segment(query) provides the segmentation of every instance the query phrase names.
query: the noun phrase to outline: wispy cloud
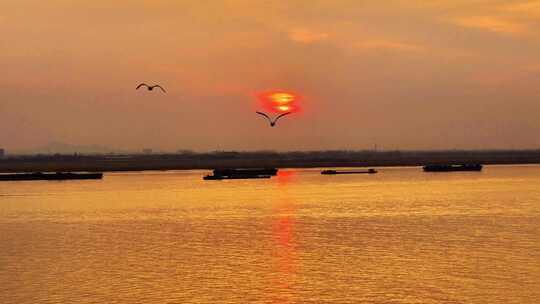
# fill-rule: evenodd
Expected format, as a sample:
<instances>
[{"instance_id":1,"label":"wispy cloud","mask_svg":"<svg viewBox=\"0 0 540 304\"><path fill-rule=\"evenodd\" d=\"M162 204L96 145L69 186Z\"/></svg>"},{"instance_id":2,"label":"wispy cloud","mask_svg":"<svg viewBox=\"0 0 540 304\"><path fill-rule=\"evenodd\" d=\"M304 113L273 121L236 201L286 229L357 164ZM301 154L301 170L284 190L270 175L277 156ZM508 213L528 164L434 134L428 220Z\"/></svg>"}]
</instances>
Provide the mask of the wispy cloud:
<instances>
[{"instance_id":1,"label":"wispy cloud","mask_svg":"<svg viewBox=\"0 0 540 304\"><path fill-rule=\"evenodd\" d=\"M474 16L470 17L464 17L453 19L451 22L462 27L470 28L487 31L505 34L520 34L525 33L528 29L526 25L521 23L510 21L499 17L491 16Z\"/></svg>"},{"instance_id":2,"label":"wispy cloud","mask_svg":"<svg viewBox=\"0 0 540 304\"><path fill-rule=\"evenodd\" d=\"M324 32L318 32L302 28L299 28L289 31L289 39L290 39L295 42L304 43L313 43L322 41L328 39L330 35L328 33Z\"/></svg>"},{"instance_id":3,"label":"wispy cloud","mask_svg":"<svg viewBox=\"0 0 540 304\"><path fill-rule=\"evenodd\" d=\"M389 40L379 39L374 40L369 40L355 43L354 47L369 50L389 50L401 52L419 52L425 50L425 47L420 45Z\"/></svg>"},{"instance_id":4,"label":"wispy cloud","mask_svg":"<svg viewBox=\"0 0 540 304\"><path fill-rule=\"evenodd\" d=\"M525 1L504 5L498 9L506 14L512 14L521 19L529 19L538 20L540 17L540 1L536 0L537 1Z\"/></svg>"},{"instance_id":5,"label":"wispy cloud","mask_svg":"<svg viewBox=\"0 0 540 304\"><path fill-rule=\"evenodd\" d=\"M504 9L508 11L521 12L527 13L528 12L539 12L540 10L540 1L521 1L523 2L514 3L503 6L503 10Z\"/></svg>"}]
</instances>

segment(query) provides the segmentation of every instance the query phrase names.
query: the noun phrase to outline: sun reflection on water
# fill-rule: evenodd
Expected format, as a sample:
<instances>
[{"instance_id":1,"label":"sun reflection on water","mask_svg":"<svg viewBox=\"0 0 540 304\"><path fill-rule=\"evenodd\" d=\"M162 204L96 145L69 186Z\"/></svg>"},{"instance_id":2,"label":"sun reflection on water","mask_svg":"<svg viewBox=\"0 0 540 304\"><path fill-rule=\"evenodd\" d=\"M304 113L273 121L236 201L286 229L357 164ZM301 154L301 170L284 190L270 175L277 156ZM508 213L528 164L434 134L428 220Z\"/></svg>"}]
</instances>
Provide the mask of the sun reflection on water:
<instances>
[{"instance_id":1,"label":"sun reflection on water","mask_svg":"<svg viewBox=\"0 0 540 304\"><path fill-rule=\"evenodd\" d=\"M297 285L296 279L298 270L298 249L295 231L297 223L295 216L295 208L293 203L288 200L282 200L277 203L276 211L276 216L272 223L272 233L274 248L275 269L274 270L275 276L272 283L274 291L279 290L271 295L273 299L272 303L294 303L293 298L294 290Z\"/></svg>"}]
</instances>

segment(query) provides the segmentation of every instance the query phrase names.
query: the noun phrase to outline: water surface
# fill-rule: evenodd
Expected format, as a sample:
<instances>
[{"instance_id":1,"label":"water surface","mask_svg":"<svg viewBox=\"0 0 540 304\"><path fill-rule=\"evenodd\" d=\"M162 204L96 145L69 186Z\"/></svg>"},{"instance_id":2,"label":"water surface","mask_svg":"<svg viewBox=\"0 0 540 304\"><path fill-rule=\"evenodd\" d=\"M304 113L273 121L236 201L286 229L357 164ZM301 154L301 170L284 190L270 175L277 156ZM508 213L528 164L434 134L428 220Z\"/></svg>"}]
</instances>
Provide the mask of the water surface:
<instances>
[{"instance_id":1,"label":"water surface","mask_svg":"<svg viewBox=\"0 0 540 304\"><path fill-rule=\"evenodd\" d=\"M540 303L540 166L487 166L483 172L424 173L418 168L381 168L377 175L321 176L318 170L283 170L279 176L269 180L202 181L203 171L124 173L106 174L103 181L35 182L0 182L0 303L422 303Z\"/></svg>"}]
</instances>

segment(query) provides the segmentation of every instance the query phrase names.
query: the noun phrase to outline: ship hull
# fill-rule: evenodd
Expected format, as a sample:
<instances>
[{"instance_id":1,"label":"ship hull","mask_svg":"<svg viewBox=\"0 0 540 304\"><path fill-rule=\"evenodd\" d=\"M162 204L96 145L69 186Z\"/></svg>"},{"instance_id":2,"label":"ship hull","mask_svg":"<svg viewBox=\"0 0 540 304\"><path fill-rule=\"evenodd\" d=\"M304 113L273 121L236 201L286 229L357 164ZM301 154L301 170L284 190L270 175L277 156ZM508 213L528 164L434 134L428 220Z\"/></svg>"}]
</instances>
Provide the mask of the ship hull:
<instances>
[{"instance_id":1,"label":"ship hull","mask_svg":"<svg viewBox=\"0 0 540 304\"><path fill-rule=\"evenodd\" d=\"M204 180L216 180L235 179L267 179L271 177L272 176L266 175L240 175L228 176L212 175L208 175L203 177Z\"/></svg>"},{"instance_id":2,"label":"ship hull","mask_svg":"<svg viewBox=\"0 0 540 304\"><path fill-rule=\"evenodd\" d=\"M448 165L427 165L422 168L426 172L457 172L470 171L474 171L478 172L483 170L483 166L479 164L475 164L455 165L452 164Z\"/></svg>"},{"instance_id":3,"label":"ship hull","mask_svg":"<svg viewBox=\"0 0 540 304\"><path fill-rule=\"evenodd\" d=\"M0 181L34 181L43 180L50 181L73 180L88 180L103 179L103 173L18 173L16 174L0 174Z\"/></svg>"},{"instance_id":4,"label":"ship hull","mask_svg":"<svg viewBox=\"0 0 540 304\"><path fill-rule=\"evenodd\" d=\"M225 176L239 176L250 175L269 176L273 176L277 175L278 169L274 168L253 168L255 169L247 168L234 168L232 169L214 169L213 172L214 175Z\"/></svg>"},{"instance_id":5,"label":"ship hull","mask_svg":"<svg viewBox=\"0 0 540 304\"><path fill-rule=\"evenodd\" d=\"M360 171L345 171L327 170L321 171L321 174L326 175L336 175L355 174L373 174L378 173L377 171L373 169L368 169L370 170Z\"/></svg>"}]
</instances>

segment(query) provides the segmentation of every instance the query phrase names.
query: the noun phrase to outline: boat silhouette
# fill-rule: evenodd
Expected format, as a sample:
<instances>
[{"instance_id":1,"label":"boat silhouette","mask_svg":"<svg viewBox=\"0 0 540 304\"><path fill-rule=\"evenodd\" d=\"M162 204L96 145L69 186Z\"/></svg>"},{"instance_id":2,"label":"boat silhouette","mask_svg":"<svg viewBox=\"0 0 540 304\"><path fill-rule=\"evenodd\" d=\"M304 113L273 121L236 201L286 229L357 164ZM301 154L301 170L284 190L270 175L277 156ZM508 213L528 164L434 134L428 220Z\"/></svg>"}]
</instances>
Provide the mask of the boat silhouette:
<instances>
[{"instance_id":1,"label":"boat silhouette","mask_svg":"<svg viewBox=\"0 0 540 304\"><path fill-rule=\"evenodd\" d=\"M26 173L4 174L0 174L0 181L21 181L44 180L80 180L103 179L103 173L84 173L62 172L51 173L39 172L35 172L33 173Z\"/></svg>"},{"instance_id":2,"label":"boat silhouette","mask_svg":"<svg viewBox=\"0 0 540 304\"><path fill-rule=\"evenodd\" d=\"M237 175L229 176L211 175L207 175L202 178L205 180L214 180L233 179L264 179L271 178L271 176L267 175Z\"/></svg>"},{"instance_id":3,"label":"boat silhouette","mask_svg":"<svg viewBox=\"0 0 540 304\"><path fill-rule=\"evenodd\" d=\"M444 172L465 171L481 171L483 167L481 164L432 164L430 165L425 165L422 169L426 172Z\"/></svg>"},{"instance_id":4,"label":"boat silhouette","mask_svg":"<svg viewBox=\"0 0 540 304\"><path fill-rule=\"evenodd\" d=\"M279 169L273 168L229 168L227 169L214 169L212 175L208 175L203 177L204 180L212 180L235 179L248 179L265 178L269 178L276 175Z\"/></svg>"},{"instance_id":5,"label":"boat silhouette","mask_svg":"<svg viewBox=\"0 0 540 304\"><path fill-rule=\"evenodd\" d=\"M373 174L378 173L378 171L374 169L370 169L366 170L361 170L347 171L329 170L325 170L321 171L321 174L326 175L331 175L350 174Z\"/></svg>"}]
</instances>

